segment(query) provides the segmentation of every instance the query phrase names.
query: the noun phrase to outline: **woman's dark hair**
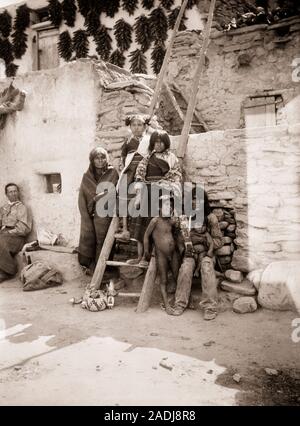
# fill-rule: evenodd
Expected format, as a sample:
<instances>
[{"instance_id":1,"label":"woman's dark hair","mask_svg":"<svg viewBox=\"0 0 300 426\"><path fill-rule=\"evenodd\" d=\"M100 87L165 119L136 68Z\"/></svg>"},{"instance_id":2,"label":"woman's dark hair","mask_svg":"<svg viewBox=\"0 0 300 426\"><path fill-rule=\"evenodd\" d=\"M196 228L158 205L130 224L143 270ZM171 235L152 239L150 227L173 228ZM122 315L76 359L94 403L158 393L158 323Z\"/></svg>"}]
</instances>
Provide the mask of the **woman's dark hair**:
<instances>
[{"instance_id":1,"label":"woman's dark hair","mask_svg":"<svg viewBox=\"0 0 300 426\"><path fill-rule=\"evenodd\" d=\"M152 152L154 148L155 142L160 141L164 143L165 149L166 150L170 148L171 142L168 133L164 131L154 131L151 135L149 143L149 149L148 147L149 152Z\"/></svg>"},{"instance_id":2,"label":"woman's dark hair","mask_svg":"<svg viewBox=\"0 0 300 426\"><path fill-rule=\"evenodd\" d=\"M11 182L11 183L6 184L5 187L5 194L7 194L7 191L10 186L14 186L16 187L18 191L20 191L18 185L14 183Z\"/></svg>"},{"instance_id":3,"label":"woman's dark hair","mask_svg":"<svg viewBox=\"0 0 300 426\"><path fill-rule=\"evenodd\" d=\"M201 204L200 204L204 211L203 210L204 218L204 224L205 222L206 224L208 215L212 212L209 201L207 192L203 189L203 205L201 201ZM195 201L197 197L196 193L196 189L195 186L192 190L192 196Z\"/></svg>"},{"instance_id":4,"label":"woman's dark hair","mask_svg":"<svg viewBox=\"0 0 300 426\"><path fill-rule=\"evenodd\" d=\"M204 218L208 218L207 217L211 212L212 210L210 206L207 192L204 189Z\"/></svg>"}]
</instances>

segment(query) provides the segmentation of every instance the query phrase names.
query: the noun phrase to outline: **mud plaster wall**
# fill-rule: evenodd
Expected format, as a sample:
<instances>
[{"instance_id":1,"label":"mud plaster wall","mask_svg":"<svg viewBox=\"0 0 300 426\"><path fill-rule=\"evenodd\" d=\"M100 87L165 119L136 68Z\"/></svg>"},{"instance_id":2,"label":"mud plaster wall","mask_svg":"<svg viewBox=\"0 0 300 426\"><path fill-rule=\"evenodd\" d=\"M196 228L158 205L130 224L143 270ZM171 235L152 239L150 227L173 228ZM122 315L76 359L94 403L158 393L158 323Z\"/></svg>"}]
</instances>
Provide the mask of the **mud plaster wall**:
<instances>
[{"instance_id":1,"label":"mud plaster wall","mask_svg":"<svg viewBox=\"0 0 300 426\"><path fill-rule=\"evenodd\" d=\"M95 138L97 97L95 71L90 63L79 62L51 71L34 72L17 77L14 83L16 87L27 91L27 95L24 109L19 112L9 115L4 129L0 131L0 199L1 205L5 200L3 189L4 185L10 181L18 183L22 189L23 199L33 212L35 227L43 227L56 233L61 232L73 244L78 244L79 218L77 206L78 189L82 175L88 165L88 154L94 143ZM62 194L57 194L46 193L46 184L42 175L48 173L62 173Z\"/></svg>"},{"instance_id":2,"label":"mud plaster wall","mask_svg":"<svg viewBox=\"0 0 300 426\"><path fill-rule=\"evenodd\" d=\"M214 30L207 54L207 65L200 83L200 88L197 99L197 107L210 130L237 128L243 127L243 103L248 96L268 94L281 93L285 106L281 112L282 123L297 123L300 112L299 100L296 108L290 101L300 93L299 83L292 81L292 62L299 57L300 41L300 17L287 19L276 26L259 25L242 28L225 33ZM170 64L168 78L169 83L175 82L186 96L190 97L190 88L201 46L201 36L194 32L182 32L177 36ZM248 65L239 66L239 58L245 54L251 59ZM285 35L279 35L278 31L283 31Z\"/></svg>"}]
</instances>

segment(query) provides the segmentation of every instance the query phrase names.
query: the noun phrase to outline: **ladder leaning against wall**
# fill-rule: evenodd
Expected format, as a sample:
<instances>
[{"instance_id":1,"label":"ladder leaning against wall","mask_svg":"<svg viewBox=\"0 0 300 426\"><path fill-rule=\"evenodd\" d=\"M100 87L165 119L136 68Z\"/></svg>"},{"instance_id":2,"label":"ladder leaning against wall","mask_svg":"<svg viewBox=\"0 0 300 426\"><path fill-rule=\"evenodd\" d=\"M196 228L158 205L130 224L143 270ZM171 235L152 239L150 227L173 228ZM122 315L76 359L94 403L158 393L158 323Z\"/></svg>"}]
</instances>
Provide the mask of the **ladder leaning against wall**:
<instances>
[{"instance_id":1,"label":"ladder leaning against wall","mask_svg":"<svg viewBox=\"0 0 300 426\"><path fill-rule=\"evenodd\" d=\"M211 0L207 22L204 31L203 41L191 88L191 96L188 102L187 110L184 119L182 113L178 104L164 80L169 63L173 46L179 27L181 21L187 5L188 0L183 0L166 52L157 82L148 114L152 117L157 106L162 87L165 86L173 104L184 122L177 150L177 155L182 165L185 154L190 130L195 112L196 101L199 88L200 81L205 64L205 57L208 47L216 0ZM119 218L115 215L111 221L95 270L90 285L91 288L96 289L100 288L104 273L107 265L115 266L140 267L136 265L130 265L124 262L113 261L108 260L112 250L119 224ZM152 256L148 267L139 301L137 308L137 312L144 312L149 307L156 277L156 261L154 256Z\"/></svg>"}]
</instances>

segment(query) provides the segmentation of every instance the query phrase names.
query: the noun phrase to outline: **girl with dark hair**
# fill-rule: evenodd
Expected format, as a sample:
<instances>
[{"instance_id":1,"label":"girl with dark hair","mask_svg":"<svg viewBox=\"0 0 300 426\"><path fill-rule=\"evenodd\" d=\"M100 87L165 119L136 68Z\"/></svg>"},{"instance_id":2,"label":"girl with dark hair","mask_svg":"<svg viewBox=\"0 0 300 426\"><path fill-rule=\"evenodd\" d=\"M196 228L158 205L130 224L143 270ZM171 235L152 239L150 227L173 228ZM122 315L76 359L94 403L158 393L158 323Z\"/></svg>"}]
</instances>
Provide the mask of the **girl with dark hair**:
<instances>
[{"instance_id":1,"label":"girl with dark hair","mask_svg":"<svg viewBox=\"0 0 300 426\"><path fill-rule=\"evenodd\" d=\"M135 114L126 117L125 124L130 127L131 135L124 143L121 149L121 164L122 170L117 188L121 191L121 196L119 193L119 207L122 202L126 204L123 208L127 210L127 206L128 202L131 197L128 194L128 187L133 182L138 164L148 153L149 137L146 133L147 127L150 121L150 115ZM130 234L128 230L127 220L127 216L123 216L123 228L121 233L116 235L117 238L125 241L130 239ZM122 193L126 193L126 197L122 196Z\"/></svg>"},{"instance_id":2,"label":"girl with dark hair","mask_svg":"<svg viewBox=\"0 0 300 426\"><path fill-rule=\"evenodd\" d=\"M158 198L163 190L171 192L174 197L180 196L182 188L182 174L179 161L175 154L170 151L170 144L171 146L169 135L164 131L154 131L151 135L149 145L149 153L145 158L141 160L137 168L135 178L135 189L137 194L136 201L136 205L140 205L140 210L143 214L137 217L132 219L132 237L141 243L138 245L143 249L143 240L146 229L152 218L151 211L151 205L158 202ZM142 250L138 254L138 259L131 260L129 263L139 263L142 259ZM148 215L144 218L144 213L147 210ZM157 196L157 199L151 199Z\"/></svg>"}]
</instances>

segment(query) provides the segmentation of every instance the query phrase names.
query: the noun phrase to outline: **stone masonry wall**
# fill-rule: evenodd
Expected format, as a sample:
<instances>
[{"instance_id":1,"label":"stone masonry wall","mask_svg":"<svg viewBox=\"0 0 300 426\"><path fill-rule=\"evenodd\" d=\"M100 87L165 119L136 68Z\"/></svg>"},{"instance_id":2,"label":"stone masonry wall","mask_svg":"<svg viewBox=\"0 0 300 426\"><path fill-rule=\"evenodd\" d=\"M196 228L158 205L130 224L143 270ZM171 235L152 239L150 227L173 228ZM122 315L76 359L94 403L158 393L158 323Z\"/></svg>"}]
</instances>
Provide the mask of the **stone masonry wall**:
<instances>
[{"instance_id":1,"label":"stone masonry wall","mask_svg":"<svg viewBox=\"0 0 300 426\"><path fill-rule=\"evenodd\" d=\"M300 133L300 124L292 126L282 126L267 128L237 130L215 131L197 135L190 135L185 163L185 167L192 182L204 183L213 206L217 208L222 207L229 210L234 209L237 224L235 244L236 249L233 256L232 267L245 272L265 266L272 261L281 260L300 260L300 147L299 143ZM174 142L175 148L179 138L175 137Z\"/></svg>"},{"instance_id":2,"label":"stone masonry wall","mask_svg":"<svg viewBox=\"0 0 300 426\"><path fill-rule=\"evenodd\" d=\"M290 101L300 93L300 85L292 80L292 62L299 56L300 38L300 17L286 19L275 25L258 25L232 30L226 33L220 32L214 29L212 33L212 39L208 49L206 65L200 84L200 88L197 99L197 107L210 130L236 128L240 128L244 126L243 107L244 101L250 96L263 96L280 94L283 99L283 109L281 113L286 124L298 122L300 107L300 98L294 102L292 110ZM170 64L168 78L169 84L174 82L189 99L191 83L196 67L197 58L201 47L201 35L195 32L185 32L178 33L175 43Z\"/></svg>"}]
</instances>

